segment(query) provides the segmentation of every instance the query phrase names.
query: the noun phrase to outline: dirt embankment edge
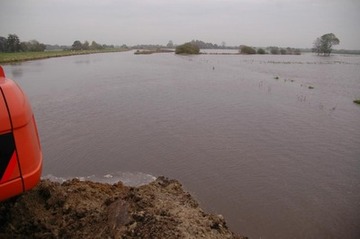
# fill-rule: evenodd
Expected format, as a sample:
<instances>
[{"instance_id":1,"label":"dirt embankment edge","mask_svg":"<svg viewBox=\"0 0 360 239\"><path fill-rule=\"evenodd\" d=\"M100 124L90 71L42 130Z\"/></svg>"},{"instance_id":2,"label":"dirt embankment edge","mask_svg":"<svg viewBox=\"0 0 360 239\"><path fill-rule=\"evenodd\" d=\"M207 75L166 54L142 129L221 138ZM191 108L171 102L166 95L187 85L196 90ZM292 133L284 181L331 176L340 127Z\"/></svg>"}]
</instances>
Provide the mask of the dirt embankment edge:
<instances>
[{"instance_id":1,"label":"dirt embankment edge","mask_svg":"<svg viewBox=\"0 0 360 239\"><path fill-rule=\"evenodd\" d=\"M229 230L224 219L221 215L214 215L205 213L191 195L185 191L180 183L175 180L170 180L164 177L160 177L150 184L138 187L126 187L121 182L112 185L74 179L62 183L52 182L48 180L43 180L34 189L8 201L0 202L0 238L120 238L235 238L247 238L235 234Z\"/></svg>"}]
</instances>

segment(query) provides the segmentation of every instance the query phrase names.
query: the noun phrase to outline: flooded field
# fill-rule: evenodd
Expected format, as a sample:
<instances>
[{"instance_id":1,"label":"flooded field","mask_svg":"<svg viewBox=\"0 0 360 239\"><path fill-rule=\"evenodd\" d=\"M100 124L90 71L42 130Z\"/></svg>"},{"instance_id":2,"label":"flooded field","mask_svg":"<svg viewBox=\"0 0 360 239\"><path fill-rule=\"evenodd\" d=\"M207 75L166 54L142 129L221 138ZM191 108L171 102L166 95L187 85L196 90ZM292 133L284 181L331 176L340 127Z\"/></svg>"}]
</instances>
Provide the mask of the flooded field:
<instances>
[{"instance_id":1,"label":"flooded field","mask_svg":"<svg viewBox=\"0 0 360 239\"><path fill-rule=\"evenodd\" d=\"M358 238L360 234L360 106L352 102L360 97L360 57L337 55L329 57L319 57L309 54L298 56L246 55L215 55L181 56L170 54L136 55L131 52L76 56L28 62L4 66L7 76L17 81L30 98L36 117L44 154L44 176L61 178L74 177L111 178L119 176L124 181L129 174L129 179L137 182L161 175L180 180L208 211L224 215L231 229L251 238Z\"/></svg>"}]
</instances>

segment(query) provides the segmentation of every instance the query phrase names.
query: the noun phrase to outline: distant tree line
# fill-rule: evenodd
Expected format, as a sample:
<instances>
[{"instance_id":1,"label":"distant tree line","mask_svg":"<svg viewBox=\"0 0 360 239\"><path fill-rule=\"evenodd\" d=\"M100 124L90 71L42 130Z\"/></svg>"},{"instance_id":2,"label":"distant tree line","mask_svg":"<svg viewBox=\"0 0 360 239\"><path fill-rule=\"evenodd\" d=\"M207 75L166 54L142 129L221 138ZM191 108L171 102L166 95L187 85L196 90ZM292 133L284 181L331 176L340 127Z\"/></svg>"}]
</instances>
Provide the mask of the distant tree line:
<instances>
[{"instance_id":1,"label":"distant tree line","mask_svg":"<svg viewBox=\"0 0 360 239\"><path fill-rule=\"evenodd\" d=\"M25 42L21 42L19 38L16 34L9 34L7 38L0 36L0 52L30 52L28 51L35 52L41 52L45 50L46 49L46 45L37 41L38 40L33 40Z\"/></svg>"},{"instance_id":2,"label":"distant tree line","mask_svg":"<svg viewBox=\"0 0 360 239\"><path fill-rule=\"evenodd\" d=\"M62 45L54 44L56 45L46 44L46 50L51 51L67 50L68 50L72 47L66 45Z\"/></svg>"},{"instance_id":3,"label":"distant tree line","mask_svg":"<svg viewBox=\"0 0 360 239\"><path fill-rule=\"evenodd\" d=\"M291 47L283 48L276 47L258 48L252 47L250 46L242 45L238 48L240 54L263 54L284 55L300 55L301 53L300 49L290 48ZM209 49L205 47L207 47L212 43L207 43L203 44L204 42L196 40L195 42L194 40L178 46L176 46L175 51L176 54L200 54L200 49ZM215 48L210 48L210 49L214 49Z\"/></svg>"},{"instance_id":4,"label":"distant tree line","mask_svg":"<svg viewBox=\"0 0 360 239\"><path fill-rule=\"evenodd\" d=\"M82 43L78 40L74 41L74 42L71 47L71 50L77 51L84 50L100 50L110 48L115 48L115 46L113 45L99 44L93 40L90 45L88 41L84 41L84 43ZM126 45L121 46L127 48Z\"/></svg>"},{"instance_id":5,"label":"distant tree line","mask_svg":"<svg viewBox=\"0 0 360 239\"><path fill-rule=\"evenodd\" d=\"M239 53L242 54L262 54L285 55L300 55L301 53L300 49L292 48L288 47L286 48L282 48L273 46L264 48L259 48L242 45L239 47L230 47L226 46L226 43L224 42L220 45L209 43L204 42L199 40L193 40L191 41L186 43L178 46L176 46L177 51L182 52L185 48L185 51L194 51L193 47L189 47L191 46L195 46L200 49L239 49ZM165 46L168 48L174 48L175 45L174 45L172 41L168 41L170 42ZM162 47L160 46L156 45L158 46L156 47Z\"/></svg>"},{"instance_id":6,"label":"distant tree line","mask_svg":"<svg viewBox=\"0 0 360 239\"><path fill-rule=\"evenodd\" d=\"M262 48L256 48L244 45L241 45L239 51L240 54L264 54L283 55L299 55L301 54L300 49L290 48L291 47L284 48L274 47L268 47L264 49Z\"/></svg>"},{"instance_id":7,"label":"distant tree line","mask_svg":"<svg viewBox=\"0 0 360 239\"><path fill-rule=\"evenodd\" d=\"M165 48L165 46L157 44L142 44L138 45L135 45L130 48L134 49L158 49Z\"/></svg>"},{"instance_id":8,"label":"distant tree line","mask_svg":"<svg viewBox=\"0 0 360 239\"><path fill-rule=\"evenodd\" d=\"M351 50L341 49L337 50L335 49L331 52L339 54L356 54L360 55L360 50Z\"/></svg>"},{"instance_id":9,"label":"distant tree line","mask_svg":"<svg viewBox=\"0 0 360 239\"><path fill-rule=\"evenodd\" d=\"M91 44L87 41L82 42L77 40L70 46L46 45L35 40L26 41L22 42L16 34L9 34L8 37L4 37L0 36L0 52L41 52L47 50L71 50L75 51L86 50L100 50L108 48L128 48L126 45L118 46L102 44L92 41ZM242 45L240 47L228 46L223 41L220 45L206 42L199 40L192 40L192 41L179 46L177 46L170 40L166 46L158 45L139 45L131 47L134 49L160 49L164 47L171 48L175 48L176 46L178 52L182 52L183 50L192 52L198 54L198 49L239 49L239 54L263 54L286 55L300 55L301 53L300 49L290 48L291 47L283 48L275 47L275 46L263 48L258 48ZM322 35L315 40L312 49L302 49L302 51L307 52L313 51L319 55L329 56L333 50L333 46L339 44L340 40L332 33ZM359 54L360 51L348 50L335 50L333 52L351 54Z\"/></svg>"},{"instance_id":10,"label":"distant tree line","mask_svg":"<svg viewBox=\"0 0 360 239\"><path fill-rule=\"evenodd\" d=\"M190 43L197 46L201 49L236 49L236 47L228 47L225 42L222 42L221 45L211 43L207 43L200 40L192 40Z\"/></svg>"},{"instance_id":11,"label":"distant tree line","mask_svg":"<svg viewBox=\"0 0 360 239\"><path fill-rule=\"evenodd\" d=\"M186 43L192 43L190 44L195 45L200 49L236 49L236 47L230 46L226 46L226 43L224 42L221 43L221 45L211 43L207 43L203 41L199 40L193 40L189 42ZM144 44L132 46L133 49L147 49L166 48L176 48L177 46L171 39L166 45L162 45L156 44L158 45Z\"/></svg>"},{"instance_id":12,"label":"distant tree line","mask_svg":"<svg viewBox=\"0 0 360 239\"><path fill-rule=\"evenodd\" d=\"M72 46L46 45L35 40L25 41L22 42L16 34L9 34L7 38L0 36L0 52L42 52L46 50L72 50L76 51L83 50L99 50L111 48L115 48L115 46L113 45L100 44L94 41L91 42L91 44L87 41L83 42L83 43L78 40L74 41ZM122 45L121 48L127 48L127 45Z\"/></svg>"}]
</instances>

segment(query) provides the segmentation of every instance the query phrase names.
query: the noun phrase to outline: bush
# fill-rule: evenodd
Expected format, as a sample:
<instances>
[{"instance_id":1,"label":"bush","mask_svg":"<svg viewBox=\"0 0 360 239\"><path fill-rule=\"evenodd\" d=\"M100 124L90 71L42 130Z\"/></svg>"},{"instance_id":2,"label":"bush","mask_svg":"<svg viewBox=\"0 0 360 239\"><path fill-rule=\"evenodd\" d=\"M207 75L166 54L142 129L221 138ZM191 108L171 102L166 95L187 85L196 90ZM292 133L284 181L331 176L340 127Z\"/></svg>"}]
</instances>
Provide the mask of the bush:
<instances>
[{"instance_id":1,"label":"bush","mask_svg":"<svg viewBox=\"0 0 360 239\"><path fill-rule=\"evenodd\" d=\"M257 54L265 54L266 53L264 49L260 48L257 50Z\"/></svg>"},{"instance_id":2,"label":"bush","mask_svg":"<svg viewBox=\"0 0 360 239\"><path fill-rule=\"evenodd\" d=\"M282 55L291 54L289 53L288 53L286 49L280 49L280 54Z\"/></svg>"},{"instance_id":3,"label":"bush","mask_svg":"<svg viewBox=\"0 0 360 239\"><path fill-rule=\"evenodd\" d=\"M241 46L240 49L240 53L243 54L256 54L256 50L254 48L247 46Z\"/></svg>"},{"instance_id":4,"label":"bush","mask_svg":"<svg viewBox=\"0 0 360 239\"><path fill-rule=\"evenodd\" d=\"M177 54L199 54L200 52L200 48L196 45L189 42L190 43L186 43L182 45L177 46L175 52Z\"/></svg>"},{"instance_id":5,"label":"bush","mask_svg":"<svg viewBox=\"0 0 360 239\"><path fill-rule=\"evenodd\" d=\"M270 52L271 54L278 55L280 52L278 47L271 47Z\"/></svg>"}]
</instances>

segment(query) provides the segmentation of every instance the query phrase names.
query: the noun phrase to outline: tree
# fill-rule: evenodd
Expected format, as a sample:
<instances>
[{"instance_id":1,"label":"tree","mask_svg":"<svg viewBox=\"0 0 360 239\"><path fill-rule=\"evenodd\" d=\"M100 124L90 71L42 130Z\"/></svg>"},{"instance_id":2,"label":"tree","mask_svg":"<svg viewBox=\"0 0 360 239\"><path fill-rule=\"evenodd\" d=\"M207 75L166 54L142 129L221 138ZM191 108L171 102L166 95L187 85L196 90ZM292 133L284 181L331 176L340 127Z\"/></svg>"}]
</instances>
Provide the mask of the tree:
<instances>
[{"instance_id":1,"label":"tree","mask_svg":"<svg viewBox=\"0 0 360 239\"><path fill-rule=\"evenodd\" d=\"M281 52L280 51L278 47L271 47L270 49L270 53L276 55L277 55Z\"/></svg>"},{"instance_id":2,"label":"tree","mask_svg":"<svg viewBox=\"0 0 360 239\"><path fill-rule=\"evenodd\" d=\"M99 44L94 41L92 41L91 45L88 47L92 50L98 50L103 49L103 46Z\"/></svg>"},{"instance_id":3,"label":"tree","mask_svg":"<svg viewBox=\"0 0 360 239\"><path fill-rule=\"evenodd\" d=\"M86 41L82 44L82 49L85 50L89 50L89 43L90 42Z\"/></svg>"},{"instance_id":4,"label":"tree","mask_svg":"<svg viewBox=\"0 0 360 239\"><path fill-rule=\"evenodd\" d=\"M174 41L170 40L167 45L167 48L173 48L174 46L173 42Z\"/></svg>"},{"instance_id":5,"label":"tree","mask_svg":"<svg viewBox=\"0 0 360 239\"><path fill-rule=\"evenodd\" d=\"M72 46L72 50L79 51L77 50L82 50L82 43L78 40L74 41L74 42Z\"/></svg>"},{"instance_id":6,"label":"tree","mask_svg":"<svg viewBox=\"0 0 360 239\"><path fill-rule=\"evenodd\" d=\"M22 51L28 51L37 52L41 52L45 50L46 48L45 44L40 43L36 40L32 40L28 42L23 42L21 43L22 47Z\"/></svg>"},{"instance_id":7,"label":"tree","mask_svg":"<svg viewBox=\"0 0 360 239\"><path fill-rule=\"evenodd\" d=\"M243 45L241 46L240 47L240 54L256 54L256 50L254 48L247 46Z\"/></svg>"},{"instance_id":8,"label":"tree","mask_svg":"<svg viewBox=\"0 0 360 239\"><path fill-rule=\"evenodd\" d=\"M186 43L176 47L175 52L177 54L199 54L200 52L200 47L195 44L191 42L187 42L189 43Z\"/></svg>"},{"instance_id":9,"label":"tree","mask_svg":"<svg viewBox=\"0 0 360 239\"><path fill-rule=\"evenodd\" d=\"M220 48L217 44L207 43L204 42L200 40L192 40L191 43L198 46L201 49L216 49Z\"/></svg>"},{"instance_id":10,"label":"tree","mask_svg":"<svg viewBox=\"0 0 360 239\"><path fill-rule=\"evenodd\" d=\"M102 47L105 48L115 48L115 46L113 45L109 45L103 44Z\"/></svg>"},{"instance_id":11,"label":"tree","mask_svg":"<svg viewBox=\"0 0 360 239\"><path fill-rule=\"evenodd\" d=\"M322 39L318 38L314 41L313 45L313 49L311 50L319 55L321 52L321 43L322 45L321 40Z\"/></svg>"},{"instance_id":12,"label":"tree","mask_svg":"<svg viewBox=\"0 0 360 239\"><path fill-rule=\"evenodd\" d=\"M264 49L260 48L257 50L257 54L265 54L266 53Z\"/></svg>"},{"instance_id":13,"label":"tree","mask_svg":"<svg viewBox=\"0 0 360 239\"><path fill-rule=\"evenodd\" d=\"M291 54L287 52L287 50L282 48L281 50L280 48L280 54L282 55Z\"/></svg>"},{"instance_id":14,"label":"tree","mask_svg":"<svg viewBox=\"0 0 360 239\"><path fill-rule=\"evenodd\" d=\"M313 52L316 52L318 55L323 54L324 56L328 56L330 55L332 51L332 47L335 45L337 45L341 42L340 41L333 33L329 33L323 35L319 38L316 39L313 44Z\"/></svg>"},{"instance_id":15,"label":"tree","mask_svg":"<svg viewBox=\"0 0 360 239\"><path fill-rule=\"evenodd\" d=\"M28 43L26 42L22 42L21 41L20 46L21 51L26 52L29 50L28 47Z\"/></svg>"},{"instance_id":16,"label":"tree","mask_svg":"<svg viewBox=\"0 0 360 239\"><path fill-rule=\"evenodd\" d=\"M6 50L9 52L16 52L20 51L21 47L19 37L15 34L9 34L7 39L6 46Z\"/></svg>"},{"instance_id":17,"label":"tree","mask_svg":"<svg viewBox=\"0 0 360 239\"><path fill-rule=\"evenodd\" d=\"M301 55L301 53L300 49L295 49L294 52L295 55Z\"/></svg>"},{"instance_id":18,"label":"tree","mask_svg":"<svg viewBox=\"0 0 360 239\"><path fill-rule=\"evenodd\" d=\"M5 52L6 50L6 45L7 39L5 37L1 37L0 35L0 52Z\"/></svg>"}]
</instances>

